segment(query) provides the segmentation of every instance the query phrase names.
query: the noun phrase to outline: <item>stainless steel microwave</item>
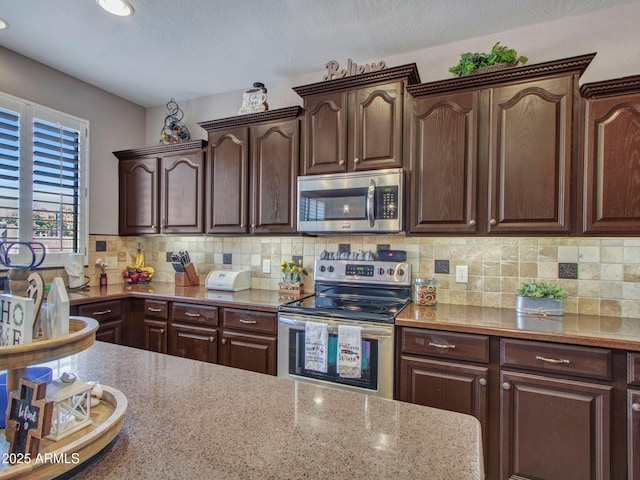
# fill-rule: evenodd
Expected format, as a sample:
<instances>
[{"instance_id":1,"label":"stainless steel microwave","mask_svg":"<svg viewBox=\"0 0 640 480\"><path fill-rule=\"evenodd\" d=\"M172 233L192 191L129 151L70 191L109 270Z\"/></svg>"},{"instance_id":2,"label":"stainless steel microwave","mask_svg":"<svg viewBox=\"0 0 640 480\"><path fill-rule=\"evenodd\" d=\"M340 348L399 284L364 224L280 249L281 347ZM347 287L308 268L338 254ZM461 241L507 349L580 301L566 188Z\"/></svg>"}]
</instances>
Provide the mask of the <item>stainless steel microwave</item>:
<instances>
[{"instance_id":1,"label":"stainless steel microwave","mask_svg":"<svg viewBox=\"0 0 640 480\"><path fill-rule=\"evenodd\" d=\"M298 177L298 231L312 233L393 233L403 231L403 184L404 176L402 168L370 171Z\"/></svg>"}]
</instances>

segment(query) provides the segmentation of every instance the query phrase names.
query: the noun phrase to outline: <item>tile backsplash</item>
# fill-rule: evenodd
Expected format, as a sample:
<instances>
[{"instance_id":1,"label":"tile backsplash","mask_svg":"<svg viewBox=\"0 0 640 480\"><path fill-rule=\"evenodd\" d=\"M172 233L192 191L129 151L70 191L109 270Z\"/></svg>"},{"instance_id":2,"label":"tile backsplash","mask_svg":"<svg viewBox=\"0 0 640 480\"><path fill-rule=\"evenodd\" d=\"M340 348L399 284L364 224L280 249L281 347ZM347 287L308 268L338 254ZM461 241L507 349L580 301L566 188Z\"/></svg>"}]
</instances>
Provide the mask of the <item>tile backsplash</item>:
<instances>
[{"instance_id":1,"label":"tile backsplash","mask_svg":"<svg viewBox=\"0 0 640 480\"><path fill-rule=\"evenodd\" d=\"M640 238L567 238L545 237L525 238L503 237L406 237L401 235L292 237L263 237L247 236L225 237L126 237L91 235L90 240L89 265L85 272L90 277L91 285L98 285L98 272L94 264L97 258L117 259L117 269L107 270L110 283L123 283L120 273L129 264L133 264L139 241L144 245L147 264L156 270L155 281L174 282L174 270L166 259L166 252L188 250L203 284L205 275L212 269L250 269L252 273L252 288L278 290L281 262L302 255L304 265L310 274L305 283L313 284L313 262L323 250L338 251L348 245L351 252L362 250L376 252L379 245L406 251L414 277L435 277L438 281L438 301L444 303L511 308L515 307L515 292L521 283L533 279L552 280L564 286L570 295L565 302L565 312L640 318ZM468 284L455 283L455 272L458 265L468 265ZM436 258L440 268L448 260L450 273L435 273ZM270 260L271 273L262 273L263 260ZM106 251L96 251L97 242L106 242ZM231 264L222 261L231 256ZM559 277L575 276L577 272L577 279Z\"/></svg>"}]
</instances>

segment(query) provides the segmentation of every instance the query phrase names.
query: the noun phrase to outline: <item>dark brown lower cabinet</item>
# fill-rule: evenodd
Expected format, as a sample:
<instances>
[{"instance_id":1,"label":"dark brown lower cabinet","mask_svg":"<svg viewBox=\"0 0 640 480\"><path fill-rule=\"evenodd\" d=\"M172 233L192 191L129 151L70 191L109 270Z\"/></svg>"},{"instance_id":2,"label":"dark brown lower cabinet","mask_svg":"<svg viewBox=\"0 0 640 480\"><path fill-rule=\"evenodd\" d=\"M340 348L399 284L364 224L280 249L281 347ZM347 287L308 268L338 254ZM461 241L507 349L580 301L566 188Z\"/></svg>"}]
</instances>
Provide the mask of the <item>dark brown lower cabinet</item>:
<instances>
[{"instance_id":1,"label":"dark brown lower cabinet","mask_svg":"<svg viewBox=\"0 0 640 480\"><path fill-rule=\"evenodd\" d=\"M104 322L100 322L98 330L96 333L96 340L111 343L118 344L122 344L122 320L115 320L117 321Z\"/></svg>"},{"instance_id":2,"label":"dark brown lower cabinet","mask_svg":"<svg viewBox=\"0 0 640 480\"><path fill-rule=\"evenodd\" d=\"M483 444L487 444L488 420L488 399L487 384L488 368L464 364L459 362L448 362L402 355L400 362L401 386L399 394L399 400L471 415L477 418L481 423L483 434Z\"/></svg>"},{"instance_id":3,"label":"dark brown lower cabinet","mask_svg":"<svg viewBox=\"0 0 640 480\"><path fill-rule=\"evenodd\" d=\"M111 300L100 302L80 305L71 309L71 314L90 317L98 321L99 327L96 333L96 340L101 341L118 344L122 344L123 337L122 332L123 327L122 310L122 300Z\"/></svg>"},{"instance_id":4,"label":"dark brown lower cabinet","mask_svg":"<svg viewBox=\"0 0 640 480\"><path fill-rule=\"evenodd\" d=\"M170 350L171 354L187 358L213 363L217 363L217 329L192 325L172 323L170 330L171 345Z\"/></svg>"},{"instance_id":5,"label":"dark brown lower cabinet","mask_svg":"<svg viewBox=\"0 0 640 480\"><path fill-rule=\"evenodd\" d=\"M611 427L610 421L612 390L611 386L523 373L501 371L501 381L500 428L501 479L531 479L560 480L609 479L611 470L610 457Z\"/></svg>"},{"instance_id":6,"label":"dark brown lower cabinet","mask_svg":"<svg viewBox=\"0 0 640 480\"><path fill-rule=\"evenodd\" d=\"M222 335L220 353L220 363L227 366L273 375L276 375L276 357L277 339L274 337L267 337L259 335L237 332L225 331Z\"/></svg>"},{"instance_id":7,"label":"dark brown lower cabinet","mask_svg":"<svg viewBox=\"0 0 640 480\"><path fill-rule=\"evenodd\" d=\"M168 353L168 326L167 321L144 318L144 330L145 344L144 348L149 351L152 351L160 353Z\"/></svg>"},{"instance_id":8,"label":"dark brown lower cabinet","mask_svg":"<svg viewBox=\"0 0 640 480\"><path fill-rule=\"evenodd\" d=\"M627 392L627 433L628 477L631 480L640 480L640 390L633 390L629 389Z\"/></svg>"}]
</instances>

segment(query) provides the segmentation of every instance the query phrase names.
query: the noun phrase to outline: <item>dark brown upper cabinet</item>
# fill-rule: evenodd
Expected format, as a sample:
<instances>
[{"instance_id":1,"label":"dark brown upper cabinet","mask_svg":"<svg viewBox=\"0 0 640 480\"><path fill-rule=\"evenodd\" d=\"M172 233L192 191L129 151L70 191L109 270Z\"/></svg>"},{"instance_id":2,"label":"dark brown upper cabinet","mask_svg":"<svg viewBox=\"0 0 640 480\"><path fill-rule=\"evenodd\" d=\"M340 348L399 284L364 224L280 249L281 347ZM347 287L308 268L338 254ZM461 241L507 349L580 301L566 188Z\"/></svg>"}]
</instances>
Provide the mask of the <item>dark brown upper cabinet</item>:
<instances>
[{"instance_id":1,"label":"dark brown upper cabinet","mask_svg":"<svg viewBox=\"0 0 640 480\"><path fill-rule=\"evenodd\" d=\"M583 233L605 235L613 234L636 235L640 233L640 75L607 81L582 85L581 92L586 99L585 120L585 147L583 173L583 208L582 229Z\"/></svg>"},{"instance_id":2,"label":"dark brown upper cabinet","mask_svg":"<svg viewBox=\"0 0 640 480\"><path fill-rule=\"evenodd\" d=\"M531 65L495 72L411 86L407 89L413 97L411 133L409 215L408 232L419 234L442 233L567 234L571 232L571 180L573 175L578 112L574 105L578 98L578 79L596 54L591 54L557 61Z\"/></svg>"},{"instance_id":3,"label":"dark brown upper cabinet","mask_svg":"<svg viewBox=\"0 0 640 480\"><path fill-rule=\"evenodd\" d=\"M206 178L206 233L219 234L283 234L296 232L296 187L299 159L299 122L300 106L199 123L208 132L209 148L208 172Z\"/></svg>"},{"instance_id":4,"label":"dark brown upper cabinet","mask_svg":"<svg viewBox=\"0 0 640 480\"><path fill-rule=\"evenodd\" d=\"M303 128L305 141L301 162L301 171L303 175L323 174L403 167L403 130L406 98L405 91L406 86L420 82L415 63L370 73L321 82L293 88L304 100L305 114Z\"/></svg>"},{"instance_id":5,"label":"dark brown upper cabinet","mask_svg":"<svg viewBox=\"0 0 640 480\"><path fill-rule=\"evenodd\" d=\"M185 234L202 233L204 229L203 203L204 199L205 141L197 140L177 144L163 145L113 152L119 161L119 235L168 234Z\"/></svg>"}]
</instances>

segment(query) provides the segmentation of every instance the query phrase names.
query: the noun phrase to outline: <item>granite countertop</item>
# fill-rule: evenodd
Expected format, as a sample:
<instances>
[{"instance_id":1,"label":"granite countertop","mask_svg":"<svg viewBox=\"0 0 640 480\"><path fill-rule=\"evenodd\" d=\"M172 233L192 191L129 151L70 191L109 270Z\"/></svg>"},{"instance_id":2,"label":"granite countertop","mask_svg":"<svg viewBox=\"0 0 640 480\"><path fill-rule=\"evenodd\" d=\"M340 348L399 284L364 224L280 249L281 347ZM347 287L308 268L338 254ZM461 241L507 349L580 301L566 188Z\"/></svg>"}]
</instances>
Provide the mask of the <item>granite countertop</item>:
<instances>
[{"instance_id":1,"label":"granite countertop","mask_svg":"<svg viewBox=\"0 0 640 480\"><path fill-rule=\"evenodd\" d=\"M240 370L96 341L91 348L69 358L62 368L72 368L83 381L98 380L123 392L128 400L123 429L108 447L64 478L120 479L124 478L291 479L304 478L457 479L483 479L481 432L480 423L471 416Z\"/></svg>"},{"instance_id":2,"label":"granite countertop","mask_svg":"<svg viewBox=\"0 0 640 480\"><path fill-rule=\"evenodd\" d=\"M424 307L411 304L402 310L396 319L396 326L424 328L481 334L582 345L640 351L640 319L619 317L611 317L588 315L568 314L558 317L549 316L517 315L515 310L483 307L443 304L439 304L435 307Z\"/></svg>"},{"instance_id":3,"label":"granite countertop","mask_svg":"<svg viewBox=\"0 0 640 480\"><path fill-rule=\"evenodd\" d=\"M277 291L268 290L252 289L236 292L231 292L212 290L208 290L203 286L180 287L172 283L150 282L143 284L116 284L105 287L94 286L82 291L69 291L69 297L72 305L77 305L99 301L119 299L130 297L140 297L171 301L186 301L193 303L242 308L246 307L255 310L277 312L278 306L295 299L281 296Z\"/></svg>"}]
</instances>

